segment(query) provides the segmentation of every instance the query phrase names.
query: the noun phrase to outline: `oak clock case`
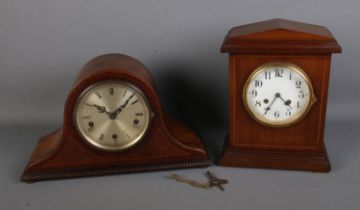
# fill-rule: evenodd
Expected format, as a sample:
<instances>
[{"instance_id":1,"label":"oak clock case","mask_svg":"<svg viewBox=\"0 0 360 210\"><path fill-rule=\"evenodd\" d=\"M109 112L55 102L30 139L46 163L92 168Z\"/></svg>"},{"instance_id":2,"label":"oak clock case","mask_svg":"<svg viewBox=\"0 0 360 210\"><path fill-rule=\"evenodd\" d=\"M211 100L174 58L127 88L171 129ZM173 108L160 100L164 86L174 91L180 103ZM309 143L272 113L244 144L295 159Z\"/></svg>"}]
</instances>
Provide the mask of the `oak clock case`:
<instances>
[{"instance_id":1,"label":"oak clock case","mask_svg":"<svg viewBox=\"0 0 360 210\"><path fill-rule=\"evenodd\" d=\"M293 21L281 19L275 19L232 28L225 37L221 50L223 52L229 53L229 121L229 132L226 139L222 157L220 159L219 164L225 166L248 167L301 170L328 172L331 168L324 141L324 133L327 97L330 69L331 53L341 53L341 48L328 29L324 27Z\"/></svg>"},{"instance_id":2,"label":"oak clock case","mask_svg":"<svg viewBox=\"0 0 360 210\"><path fill-rule=\"evenodd\" d=\"M205 167L211 164L201 140L195 131L163 113L159 99L157 95L151 75L144 65L135 59L121 54L106 54L95 58L86 63L78 75L65 103L63 127L41 138L38 142L22 175L21 180L27 182L33 182L45 180L126 173L142 172L183 168Z\"/></svg>"}]
</instances>

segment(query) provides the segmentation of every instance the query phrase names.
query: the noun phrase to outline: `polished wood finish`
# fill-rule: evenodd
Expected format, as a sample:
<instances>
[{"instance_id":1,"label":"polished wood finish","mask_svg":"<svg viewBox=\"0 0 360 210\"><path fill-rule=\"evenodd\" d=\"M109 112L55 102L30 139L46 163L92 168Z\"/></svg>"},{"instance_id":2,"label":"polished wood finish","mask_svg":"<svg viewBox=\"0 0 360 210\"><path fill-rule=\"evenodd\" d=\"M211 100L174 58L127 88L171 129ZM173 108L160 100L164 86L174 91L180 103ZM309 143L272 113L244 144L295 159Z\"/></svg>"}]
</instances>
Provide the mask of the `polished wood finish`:
<instances>
[{"instance_id":1,"label":"polished wood finish","mask_svg":"<svg viewBox=\"0 0 360 210\"><path fill-rule=\"evenodd\" d=\"M230 30L224 40L221 50L223 52L245 54L277 54L281 53L288 54L320 54L341 53L341 48L328 29L324 27L303 23L281 19L273 19L267 21L259 22L242 26L235 27Z\"/></svg>"},{"instance_id":2,"label":"polished wood finish","mask_svg":"<svg viewBox=\"0 0 360 210\"><path fill-rule=\"evenodd\" d=\"M86 64L80 72L69 94L65 105L63 126L56 131L40 139L22 176L21 181L31 182L48 179L68 178L73 177L103 175L117 173L139 172L179 168L198 167L207 167L210 163L203 145L197 134L193 130L170 118L164 114L150 74L146 67L138 61L128 56L119 54L108 54L93 59ZM100 81L109 79L114 80L120 80L128 82L139 88L146 95L154 115L149 130L144 138L141 142L127 150L119 152L111 152L101 151L90 146L80 137L75 128L73 117L74 106L77 98L90 85Z\"/></svg>"},{"instance_id":3,"label":"polished wood finish","mask_svg":"<svg viewBox=\"0 0 360 210\"><path fill-rule=\"evenodd\" d=\"M318 171L325 172L330 171L330 165L323 140L331 57L331 53L341 52L341 48L328 30L323 27L279 19L278 19L237 27L230 30L223 43L222 52L230 52L229 63L230 125L223 156L220 161L220 165L230 166L273 168ZM294 64L302 68L311 80L317 100L307 115L299 122L288 127L275 128L263 125L255 121L246 110L242 97L243 88L247 79L256 68L268 62L286 62Z\"/></svg>"}]
</instances>

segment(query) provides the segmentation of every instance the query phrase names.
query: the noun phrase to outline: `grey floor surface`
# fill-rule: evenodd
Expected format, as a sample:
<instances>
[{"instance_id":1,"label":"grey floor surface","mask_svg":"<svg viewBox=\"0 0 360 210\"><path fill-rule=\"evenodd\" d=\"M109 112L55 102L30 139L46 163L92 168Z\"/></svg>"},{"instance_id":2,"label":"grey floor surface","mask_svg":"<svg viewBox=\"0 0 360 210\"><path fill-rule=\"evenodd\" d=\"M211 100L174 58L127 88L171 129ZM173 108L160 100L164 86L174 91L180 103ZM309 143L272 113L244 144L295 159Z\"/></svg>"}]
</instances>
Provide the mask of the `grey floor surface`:
<instances>
[{"instance_id":1,"label":"grey floor surface","mask_svg":"<svg viewBox=\"0 0 360 210\"><path fill-rule=\"evenodd\" d=\"M327 122L326 131L326 142L333 169L330 174L292 171L239 168L227 168L216 166L207 168L218 176L230 180L224 193L215 188L208 190L198 189L164 178L175 171L154 172L150 173L120 175L41 182L30 184L20 183L19 177L38 138L57 127L52 124L13 125L4 125L0 127L0 163L1 167L0 176L0 210L21 209L49 209L53 210L60 209L120 209L175 209L251 209L278 210L285 209L344 210L359 209L360 191L360 122ZM209 148L215 156L219 154L224 135L226 129L201 129L200 131ZM186 170L177 170L176 173L199 181L206 181L203 173L208 169L188 169Z\"/></svg>"}]
</instances>

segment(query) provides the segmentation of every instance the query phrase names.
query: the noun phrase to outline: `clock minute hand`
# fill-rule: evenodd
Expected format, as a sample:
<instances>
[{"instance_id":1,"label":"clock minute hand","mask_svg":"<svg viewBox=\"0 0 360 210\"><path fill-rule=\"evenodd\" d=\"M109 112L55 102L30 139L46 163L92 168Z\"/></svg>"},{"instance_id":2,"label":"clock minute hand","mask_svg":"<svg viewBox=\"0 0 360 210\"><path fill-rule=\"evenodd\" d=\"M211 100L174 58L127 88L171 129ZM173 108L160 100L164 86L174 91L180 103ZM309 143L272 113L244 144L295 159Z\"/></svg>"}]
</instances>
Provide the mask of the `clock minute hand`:
<instances>
[{"instance_id":1,"label":"clock minute hand","mask_svg":"<svg viewBox=\"0 0 360 210\"><path fill-rule=\"evenodd\" d=\"M131 99L132 98L133 98L135 94L132 94L125 102L125 103L118 108L116 109L114 113L118 114L119 113L125 108Z\"/></svg>"},{"instance_id":2,"label":"clock minute hand","mask_svg":"<svg viewBox=\"0 0 360 210\"><path fill-rule=\"evenodd\" d=\"M264 115L266 115L269 110L270 110L272 105L275 101L276 99L280 97L280 94L278 93L276 93L273 100L271 102L268 107L265 108L265 112Z\"/></svg>"}]
</instances>

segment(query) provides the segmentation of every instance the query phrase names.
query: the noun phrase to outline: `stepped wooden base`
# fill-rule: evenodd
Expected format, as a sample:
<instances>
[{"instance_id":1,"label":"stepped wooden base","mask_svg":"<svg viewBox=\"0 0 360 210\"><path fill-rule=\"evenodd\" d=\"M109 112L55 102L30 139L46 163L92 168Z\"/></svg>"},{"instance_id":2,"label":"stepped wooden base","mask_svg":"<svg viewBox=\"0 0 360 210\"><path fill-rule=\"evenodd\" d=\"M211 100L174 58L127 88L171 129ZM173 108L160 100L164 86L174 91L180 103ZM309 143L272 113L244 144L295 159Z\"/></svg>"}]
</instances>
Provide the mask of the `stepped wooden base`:
<instances>
[{"instance_id":1,"label":"stepped wooden base","mask_svg":"<svg viewBox=\"0 0 360 210\"><path fill-rule=\"evenodd\" d=\"M325 148L323 153L315 152L303 152L281 151L272 151L250 150L231 148L226 148L222 157L219 162L219 165L224 166L239 167L262 168L280 169L295 170L303 170L317 172L328 172L331 170L331 166Z\"/></svg>"}]
</instances>

